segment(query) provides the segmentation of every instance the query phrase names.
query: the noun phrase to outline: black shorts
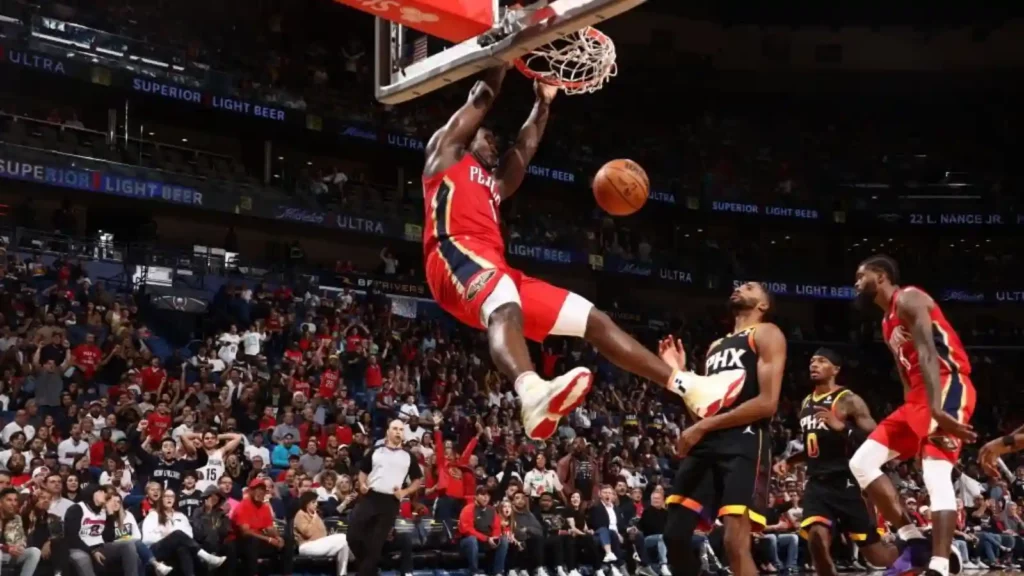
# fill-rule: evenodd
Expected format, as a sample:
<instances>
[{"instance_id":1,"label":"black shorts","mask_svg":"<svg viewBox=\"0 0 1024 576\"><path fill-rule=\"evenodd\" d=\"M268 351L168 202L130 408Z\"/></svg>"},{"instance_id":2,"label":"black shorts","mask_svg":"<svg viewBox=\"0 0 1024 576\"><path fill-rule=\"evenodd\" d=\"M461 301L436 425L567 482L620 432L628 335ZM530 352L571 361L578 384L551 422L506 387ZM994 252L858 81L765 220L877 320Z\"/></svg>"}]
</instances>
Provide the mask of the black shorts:
<instances>
[{"instance_id":1,"label":"black shorts","mask_svg":"<svg viewBox=\"0 0 1024 576\"><path fill-rule=\"evenodd\" d=\"M838 474L829 476L809 478L806 483L803 501L803 519L800 526L802 535L806 537L806 528L816 524L821 524L833 531L845 532L850 539L863 545L872 544L880 540L876 522L855 480L849 474Z\"/></svg>"},{"instance_id":2,"label":"black shorts","mask_svg":"<svg viewBox=\"0 0 1024 576\"><path fill-rule=\"evenodd\" d=\"M771 465L770 440L767 431L745 427L717 437L714 445L703 445L703 441L696 446L691 453L682 460L673 481L670 495L665 502L670 505L679 505L689 509L708 520L727 515L747 515L756 529L765 527Z\"/></svg>"}]
</instances>

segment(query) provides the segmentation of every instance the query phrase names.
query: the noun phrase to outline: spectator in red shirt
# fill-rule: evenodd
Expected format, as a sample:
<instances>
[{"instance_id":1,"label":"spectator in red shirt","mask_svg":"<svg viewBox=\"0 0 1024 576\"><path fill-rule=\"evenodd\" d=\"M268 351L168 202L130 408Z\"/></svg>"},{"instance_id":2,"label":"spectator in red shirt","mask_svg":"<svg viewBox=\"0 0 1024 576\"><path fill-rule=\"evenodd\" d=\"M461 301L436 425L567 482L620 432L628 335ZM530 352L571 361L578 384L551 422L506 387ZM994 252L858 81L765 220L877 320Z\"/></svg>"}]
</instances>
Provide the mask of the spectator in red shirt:
<instances>
[{"instance_id":1,"label":"spectator in red shirt","mask_svg":"<svg viewBox=\"0 0 1024 576\"><path fill-rule=\"evenodd\" d=\"M367 389L380 389L383 383L383 377L380 365L378 364L377 357L373 355L371 355L368 360L368 364L366 368L364 376Z\"/></svg>"},{"instance_id":2,"label":"spectator in red shirt","mask_svg":"<svg viewBox=\"0 0 1024 576\"><path fill-rule=\"evenodd\" d=\"M341 376L338 367L338 356L331 356L328 360L328 367L321 373L318 391L318 396L322 398L331 399L334 397L338 386L341 380Z\"/></svg>"},{"instance_id":3,"label":"spectator in red shirt","mask_svg":"<svg viewBox=\"0 0 1024 576\"><path fill-rule=\"evenodd\" d=\"M437 499L435 510L435 519L440 522L453 518L464 502L472 496L473 491L466 492L467 477L473 477L474 471L469 465L470 458L475 450L479 439L479 435L472 438L466 446L461 455L456 455L454 447L446 446L443 439L440 427L443 420L439 413L435 413L434 420L434 432L435 456L437 472L437 482L435 488Z\"/></svg>"},{"instance_id":4,"label":"spectator in red shirt","mask_svg":"<svg viewBox=\"0 0 1024 576\"><path fill-rule=\"evenodd\" d=\"M151 441L156 442L162 439L167 433L171 426L171 417L168 403L164 401L160 401L157 405L156 410L149 413L146 418L148 423L147 428L147 434Z\"/></svg>"},{"instance_id":5,"label":"spectator in red shirt","mask_svg":"<svg viewBox=\"0 0 1024 576\"><path fill-rule=\"evenodd\" d=\"M257 563L259 558L281 558L278 573L292 574L293 547L286 546L283 536L278 533L274 525L274 520L270 505L265 502L266 492L266 479L256 478L249 482L247 493L231 513L233 536L237 543L237 549L241 562L239 574L255 574L259 572Z\"/></svg>"},{"instance_id":6,"label":"spectator in red shirt","mask_svg":"<svg viewBox=\"0 0 1024 576\"><path fill-rule=\"evenodd\" d=\"M81 372L83 377L87 382L91 381L102 358L102 353L99 347L95 343L95 335L91 333L87 333L85 342L74 348L72 352L73 364Z\"/></svg>"},{"instance_id":7,"label":"spectator in red shirt","mask_svg":"<svg viewBox=\"0 0 1024 576\"><path fill-rule=\"evenodd\" d=\"M167 372L162 368L158 357L153 357L150 361L149 365L142 369L141 374L141 382L144 392L158 392L162 386L167 382Z\"/></svg>"},{"instance_id":8,"label":"spectator in red shirt","mask_svg":"<svg viewBox=\"0 0 1024 576\"><path fill-rule=\"evenodd\" d=\"M484 486L476 488L475 501L468 503L459 513L458 532L461 538L459 546L469 565L469 574L481 574L478 565L480 552L493 555L493 569L490 574L503 574L509 541L501 536L501 528L499 516L494 507L489 505L490 496Z\"/></svg>"}]
</instances>

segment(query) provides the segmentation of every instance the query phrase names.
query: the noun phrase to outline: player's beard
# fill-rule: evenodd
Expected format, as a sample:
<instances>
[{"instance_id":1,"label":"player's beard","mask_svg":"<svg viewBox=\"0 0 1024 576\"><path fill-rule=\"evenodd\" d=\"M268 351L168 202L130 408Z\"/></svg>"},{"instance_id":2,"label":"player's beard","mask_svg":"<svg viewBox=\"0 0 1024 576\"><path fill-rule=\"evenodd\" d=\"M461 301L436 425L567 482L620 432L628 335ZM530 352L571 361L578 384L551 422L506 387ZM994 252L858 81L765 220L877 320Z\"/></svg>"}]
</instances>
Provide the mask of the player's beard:
<instances>
[{"instance_id":1,"label":"player's beard","mask_svg":"<svg viewBox=\"0 0 1024 576\"><path fill-rule=\"evenodd\" d=\"M730 298L727 304L729 311L734 315L738 314L738 313L753 309L757 306L758 302L754 299L745 299L741 297L737 299Z\"/></svg>"},{"instance_id":2,"label":"player's beard","mask_svg":"<svg viewBox=\"0 0 1024 576\"><path fill-rule=\"evenodd\" d=\"M863 313L867 313L871 311L875 308L874 303L878 291L876 285L872 285L868 286L865 286L856 296L854 300L854 307Z\"/></svg>"}]
</instances>

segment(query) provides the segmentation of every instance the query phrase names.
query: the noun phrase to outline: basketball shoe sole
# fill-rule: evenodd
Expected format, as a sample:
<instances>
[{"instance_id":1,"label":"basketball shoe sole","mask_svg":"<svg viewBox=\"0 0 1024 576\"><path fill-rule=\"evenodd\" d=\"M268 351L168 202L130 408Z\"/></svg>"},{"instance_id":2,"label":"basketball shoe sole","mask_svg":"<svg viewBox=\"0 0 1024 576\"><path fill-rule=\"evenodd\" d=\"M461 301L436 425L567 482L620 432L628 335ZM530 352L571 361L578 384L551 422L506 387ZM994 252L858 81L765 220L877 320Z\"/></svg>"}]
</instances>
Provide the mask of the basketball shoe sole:
<instances>
[{"instance_id":1,"label":"basketball shoe sole","mask_svg":"<svg viewBox=\"0 0 1024 576\"><path fill-rule=\"evenodd\" d=\"M557 428L559 419L573 410L583 403L593 384L593 375L588 368L578 367L550 381L543 380L539 377L526 384L520 394L523 422L528 438L536 440L543 440L551 437Z\"/></svg>"}]
</instances>

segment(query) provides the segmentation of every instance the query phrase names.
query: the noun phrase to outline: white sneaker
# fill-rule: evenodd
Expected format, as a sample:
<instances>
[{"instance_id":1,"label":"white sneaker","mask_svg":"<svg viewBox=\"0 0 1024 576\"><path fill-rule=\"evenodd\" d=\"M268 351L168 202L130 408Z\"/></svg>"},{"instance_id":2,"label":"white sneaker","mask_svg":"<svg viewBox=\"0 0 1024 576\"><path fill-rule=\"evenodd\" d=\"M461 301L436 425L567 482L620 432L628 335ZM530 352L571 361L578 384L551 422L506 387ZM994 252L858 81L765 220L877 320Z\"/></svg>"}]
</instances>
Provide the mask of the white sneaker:
<instances>
[{"instance_id":1,"label":"white sneaker","mask_svg":"<svg viewBox=\"0 0 1024 576\"><path fill-rule=\"evenodd\" d=\"M220 566L226 561L226 557L222 556L216 556L207 552L204 550L200 550L197 554L198 556L204 563L213 568L216 568Z\"/></svg>"},{"instance_id":2,"label":"white sneaker","mask_svg":"<svg viewBox=\"0 0 1024 576\"><path fill-rule=\"evenodd\" d=\"M568 576L567 572L566 571L563 566L559 566L556 568L556 572L557 576Z\"/></svg>"},{"instance_id":3,"label":"white sneaker","mask_svg":"<svg viewBox=\"0 0 1024 576\"><path fill-rule=\"evenodd\" d=\"M543 440L551 437L557 429L558 420L582 404L592 385L593 378L589 368L577 367L549 382L534 373L523 376L516 384L516 390L522 402L522 416L527 435L530 439Z\"/></svg>"},{"instance_id":4,"label":"white sneaker","mask_svg":"<svg viewBox=\"0 0 1024 576\"><path fill-rule=\"evenodd\" d=\"M668 566L663 564L660 569L660 572L661 576L672 576L672 574Z\"/></svg>"},{"instance_id":5,"label":"white sneaker","mask_svg":"<svg viewBox=\"0 0 1024 576\"><path fill-rule=\"evenodd\" d=\"M619 569L619 568L613 565L610 569L612 576L624 576L620 570Z\"/></svg>"},{"instance_id":6,"label":"white sneaker","mask_svg":"<svg viewBox=\"0 0 1024 576\"><path fill-rule=\"evenodd\" d=\"M605 554L602 563L614 563L619 560L613 552L610 551Z\"/></svg>"},{"instance_id":7,"label":"white sneaker","mask_svg":"<svg viewBox=\"0 0 1024 576\"><path fill-rule=\"evenodd\" d=\"M539 567L536 571L536 576L549 576L549 575L545 568L543 567Z\"/></svg>"},{"instance_id":8,"label":"white sneaker","mask_svg":"<svg viewBox=\"0 0 1024 576\"><path fill-rule=\"evenodd\" d=\"M594 576L606 576L606 574L604 570L603 569L599 569L594 572Z\"/></svg>"},{"instance_id":9,"label":"white sneaker","mask_svg":"<svg viewBox=\"0 0 1024 576\"><path fill-rule=\"evenodd\" d=\"M576 569L572 569L569 573L568 576L582 576L580 572Z\"/></svg>"},{"instance_id":10,"label":"white sneaker","mask_svg":"<svg viewBox=\"0 0 1024 576\"><path fill-rule=\"evenodd\" d=\"M152 564L154 569L159 576L165 576L170 573L173 569L173 567L158 561L154 561Z\"/></svg>"}]
</instances>

